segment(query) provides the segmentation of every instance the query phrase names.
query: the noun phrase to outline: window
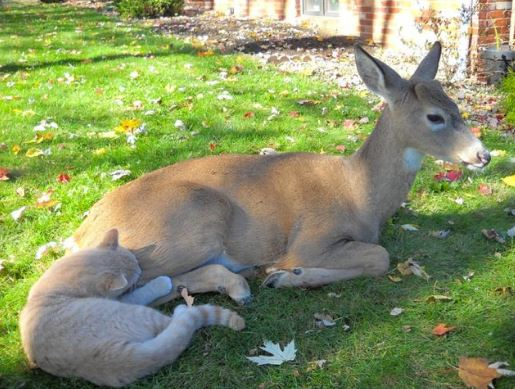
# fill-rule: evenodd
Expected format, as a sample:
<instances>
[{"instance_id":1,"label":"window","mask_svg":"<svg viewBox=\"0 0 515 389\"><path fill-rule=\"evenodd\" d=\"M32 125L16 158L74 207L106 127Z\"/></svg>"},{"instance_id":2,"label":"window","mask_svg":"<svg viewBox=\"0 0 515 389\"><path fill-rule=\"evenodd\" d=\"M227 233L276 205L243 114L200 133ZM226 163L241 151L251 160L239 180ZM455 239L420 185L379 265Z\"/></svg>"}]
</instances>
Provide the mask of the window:
<instances>
[{"instance_id":1,"label":"window","mask_svg":"<svg viewBox=\"0 0 515 389\"><path fill-rule=\"evenodd\" d=\"M303 0L303 13L308 15L331 16L337 16L339 9L339 0Z\"/></svg>"}]
</instances>

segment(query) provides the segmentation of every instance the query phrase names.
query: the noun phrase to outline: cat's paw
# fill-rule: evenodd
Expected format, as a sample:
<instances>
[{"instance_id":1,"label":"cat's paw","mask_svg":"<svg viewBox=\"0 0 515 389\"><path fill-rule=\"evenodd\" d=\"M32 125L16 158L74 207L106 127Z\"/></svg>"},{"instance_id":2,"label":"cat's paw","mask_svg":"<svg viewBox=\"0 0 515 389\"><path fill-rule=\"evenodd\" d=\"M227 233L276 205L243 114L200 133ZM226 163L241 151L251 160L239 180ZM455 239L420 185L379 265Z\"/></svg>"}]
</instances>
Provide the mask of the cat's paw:
<instances>
[{"instance_id":1,"label":"cat's paw","mask_svg":"<svg viewBox=\"0 0 515 389\"><path fill-rule=\"evenodd\" d=\"M184 304L179 304L181 305L176 306L174 310L173 315L180 314L184 312L188 309L188 306Z\"/></svg>"},{"instance_id":2,"label":"cat's paw","mask_svg":"<svg viewBox=\"0 0 515 389\"><path fill-rule=\"evenodd\" d=\"M159 297L167 295L172 291L173 287L173 283L171 278L167 276L159 276L149 282L152 286L152 288L159 296Z\"/></svg>"}]
</instances>

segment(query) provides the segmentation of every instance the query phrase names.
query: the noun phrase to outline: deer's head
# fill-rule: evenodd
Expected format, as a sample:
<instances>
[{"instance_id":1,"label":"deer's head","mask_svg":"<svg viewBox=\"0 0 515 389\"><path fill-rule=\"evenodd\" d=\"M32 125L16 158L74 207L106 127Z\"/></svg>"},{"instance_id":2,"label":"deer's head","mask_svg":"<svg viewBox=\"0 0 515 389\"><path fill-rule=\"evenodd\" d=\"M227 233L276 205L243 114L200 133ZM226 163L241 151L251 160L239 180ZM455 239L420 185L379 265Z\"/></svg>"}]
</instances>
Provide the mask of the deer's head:
<instances>
[{"instance_id":1,"label":"deer's head","mask_svg":"<svg viewBox=\"0 0 515 389\"><path fill-rule=\"evenodd\" d=\"M437 72L441 53L441 44L437 41L419 65L412 77L408 80L403 79L394 70L384 63L373 57L356 44L355 48L356 64L361 78L370 90L383 97L389 105L385 109L389 110L389 128L385 129L390 132L408 153L415 154L429 154L437 158L453 162L461 162L471 168L482 168L490 162L490 154L481 142L475 137L464 123L457 106L446 94L443 90L440 83L434 79Z\"/></svg>"}]
</instances>

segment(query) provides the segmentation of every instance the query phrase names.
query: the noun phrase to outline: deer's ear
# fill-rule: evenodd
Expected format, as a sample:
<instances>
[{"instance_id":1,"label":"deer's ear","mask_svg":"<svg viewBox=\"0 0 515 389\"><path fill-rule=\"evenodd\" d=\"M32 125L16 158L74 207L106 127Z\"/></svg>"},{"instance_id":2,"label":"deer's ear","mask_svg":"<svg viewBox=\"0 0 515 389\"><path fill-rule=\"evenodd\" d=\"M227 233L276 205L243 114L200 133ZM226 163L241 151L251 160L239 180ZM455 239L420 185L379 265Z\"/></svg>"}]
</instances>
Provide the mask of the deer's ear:
<instances>
[{"instance_id":1,"label":"deer's ear","mask_svg":"<svg viewBox=\"0 0 515 389\"><path fill-rule=\"evenodd\" d=\"M421 62L412 76L411 79L419 78L425 80L433 80L437 73L440 59L441 55L441 44L437 40L433 46L428 53Z\"/></svg>"},{"instance_id":2,"label":"deer's ear","mask_svg":"<svg viewBox=\"0 0 515 389\"><path fill-rule=\"evenodd\" d=\"M355 59L358 72L361 78L369 89L375 93L381 96L390 103L394 101L396 95L398 95L405 81L399 76L397 72L381 61L373 57L368 53L359 45L355 45Z\"/></svg>"},{"instance_id":3,"label":"deer's ear","mask_svg":"<svg viewBox=\"0 0 515 389\"><path fill-rule=\"evenodd\" d=\"M118 230L114 228L105 233L104 237L102 241L97 247L100 248L115 250L118 248Z\"/></svg>"}]
</instances>

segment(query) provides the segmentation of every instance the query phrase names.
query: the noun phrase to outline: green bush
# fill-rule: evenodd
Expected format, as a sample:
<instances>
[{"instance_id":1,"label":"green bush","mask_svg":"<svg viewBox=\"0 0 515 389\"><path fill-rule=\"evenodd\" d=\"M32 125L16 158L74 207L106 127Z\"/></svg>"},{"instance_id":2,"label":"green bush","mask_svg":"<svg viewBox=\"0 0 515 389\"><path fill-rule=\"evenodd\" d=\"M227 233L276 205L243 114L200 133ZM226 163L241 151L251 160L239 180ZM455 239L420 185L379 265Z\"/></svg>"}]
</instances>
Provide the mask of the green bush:
<instances>
[{"instance_id":1,"label":"green bush","mask_svg":"<svg viewBox=\"0 0 515 389\"><path fill-rule=\"evenodd\" d=\"M181 13L184 5L184 0L118 0L116 4L121 15L129 17L147 17L170 16Z\"/></svg>"},{"instance_id":2,"label":"green bush","mask_svg":"<svg viewBox=\"0 0 515 389\"><path fill-rule=\"evenodd\" d=\"M511 72L504 80L502 86L503 91L506 93L506 98L503 105L506 112L506 118L507 122L511 124L515 124L515 72Z\"/></svg>"}]
</instances>

